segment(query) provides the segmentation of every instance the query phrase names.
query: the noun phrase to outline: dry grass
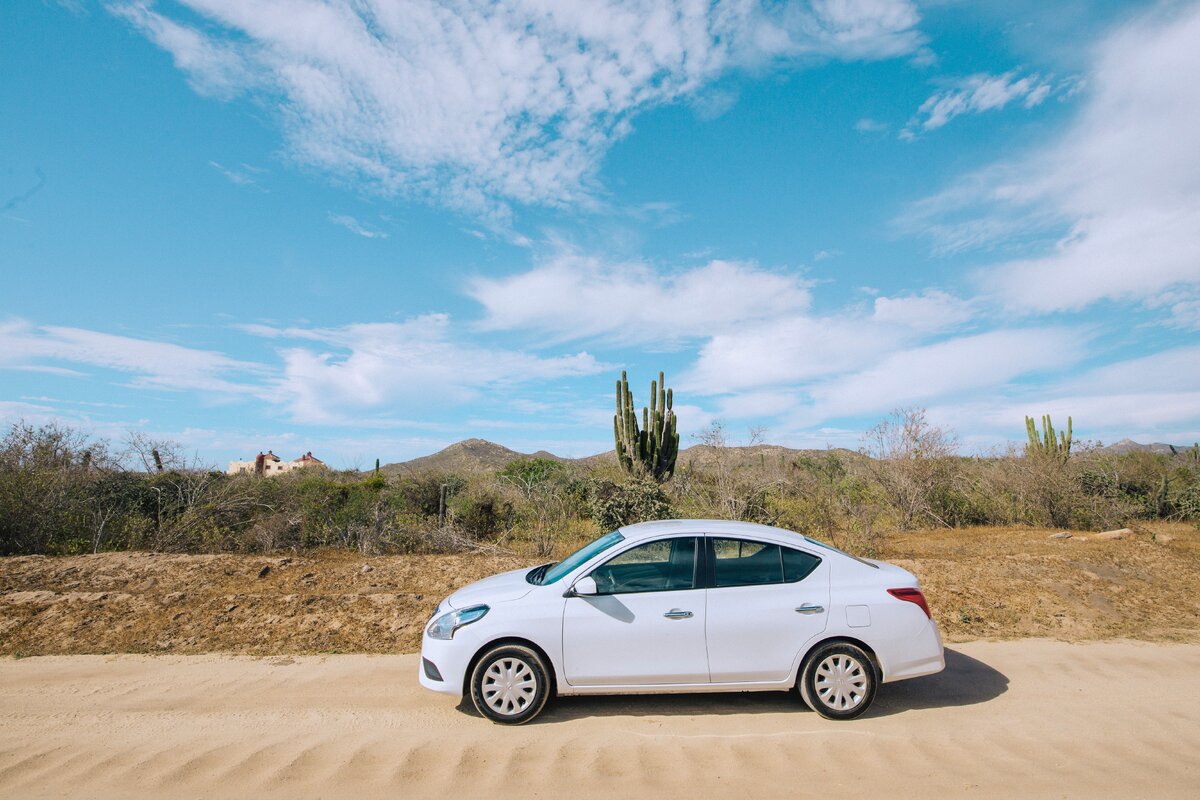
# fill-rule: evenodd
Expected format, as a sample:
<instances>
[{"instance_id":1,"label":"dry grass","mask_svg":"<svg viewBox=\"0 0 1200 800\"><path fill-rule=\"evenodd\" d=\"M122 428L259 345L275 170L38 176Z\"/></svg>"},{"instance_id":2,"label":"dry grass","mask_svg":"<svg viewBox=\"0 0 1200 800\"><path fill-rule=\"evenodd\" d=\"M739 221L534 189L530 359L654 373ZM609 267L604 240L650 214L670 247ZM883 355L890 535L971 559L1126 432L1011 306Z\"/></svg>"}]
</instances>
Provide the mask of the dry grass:
<instances>
[{"instance_id":1,"label":"dry grass","mask_svg":"<svg viewBox=\"0 0 1200 800\"><path fill-rule=\"evenodd\" d=\"M455 588L493 573L535 563L536 559L483 555L396 556L368 558L342 553L281 557L177 555L117 553L75 557L17 557L0 559L0 655L229 652L255 654L339 652L410 652L418 648L421 628L438 601ZM1192 526L1159 524L1120 541L1103 541L1085 533L1071 539L1049 539L1047 530L986 528L895 533L886 538L883 557L917 573L947 640L1036 636L1072 640L1124 638L1158 641L1200 641L1200 533Z\"/></svg>"}]
</instances>

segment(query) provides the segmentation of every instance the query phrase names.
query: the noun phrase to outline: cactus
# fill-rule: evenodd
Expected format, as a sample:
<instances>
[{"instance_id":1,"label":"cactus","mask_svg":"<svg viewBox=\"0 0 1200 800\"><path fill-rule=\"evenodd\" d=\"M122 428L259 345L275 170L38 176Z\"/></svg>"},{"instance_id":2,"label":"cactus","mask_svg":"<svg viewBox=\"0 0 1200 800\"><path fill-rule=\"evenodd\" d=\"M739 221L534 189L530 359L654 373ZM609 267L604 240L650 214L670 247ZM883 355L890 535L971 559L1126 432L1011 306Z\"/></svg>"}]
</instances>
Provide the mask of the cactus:
<instances>
[{"instance_id":1,"label":"cactus","mask_svg":"<svg viewBox=\"0 0 1200 800\"><path fill-rule=\"evenodd\" d=\"M1192 448L1187 453L1187 458L1195 463L1200 463L1200 443L1194 443Z\"/></svg>"},{"instance_id":2,"label":"cactus","mask_svg":"<svg viewBox=\"0 0 1200 800\"><path fill-rule=\"evenodd\" d=\"M1039 434L1035 421L1032 417L1026 417L1026 428L1029 441L1026 450L1027 454L1036 454L1050 456L1066 461L1070 456L1070 452L1073 439L1072 428L1072 418L1068 417L1067 431L1059 433L1057 438L1049 415L1043 415L1042 420L1042 432Z\"/></svg>"},{"instance_id":3,"label":"cactus","mask_svg":"<svg viewBox=\"0 0 1200 800\"><path fill-rule=\"evenodd\" d=\"M676 416L673 410L673 391L666 388L664 374L660 372L658 381L651 381L650 407L643 407L640 429L634 406L632 393L628 385L627 375L623 370L621 378L616 384L616 412L614 416L614 441L619 464L629 474L648 474L660 482L668 480L673 474L678 453L679 438Z\"/></svg>"},{"instance_id":4,"label":"cactus","mask_svg":"<svg viewBox=\"0 0 1200 800\"><path fill-rule=\"evenodd\" d=\"M1168 501L1169 493L1169 476L1164 472L1160 485L1155 497L1155 514L1157 518L1166 518L1169 505Z\"/></svg>"}]
</instances>

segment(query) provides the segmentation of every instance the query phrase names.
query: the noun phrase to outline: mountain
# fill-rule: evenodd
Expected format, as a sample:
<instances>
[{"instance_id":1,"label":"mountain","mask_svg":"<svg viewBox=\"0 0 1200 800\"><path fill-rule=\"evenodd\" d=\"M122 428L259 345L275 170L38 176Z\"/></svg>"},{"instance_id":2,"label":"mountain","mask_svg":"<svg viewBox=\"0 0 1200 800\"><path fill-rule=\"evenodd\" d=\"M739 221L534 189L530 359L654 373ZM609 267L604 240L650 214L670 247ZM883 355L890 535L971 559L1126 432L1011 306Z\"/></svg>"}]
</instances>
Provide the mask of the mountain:
<instances>
[{"instance_id":1,"label":"mountain","mask_svg":"<svg viewBox=\"0 0 1200 800\"><path fill-rule=\"evenodd\" d=\"M381 471L388 475L410 472L440 472L466 474L498 470L515 460L525 458L544 458L560 461L569 461L544 450L531 454L524 454L486 440L473 438L453 444L436 453L407 461L388 464L381 467Z\"/></svg>"},{"instance_id":2,"label":"mountain","mask_svg":"<svg viewBox=\"0 0 1200 800\"><path fill-rule=\"evenodd\" d=\"M527 455L483 439L468 439L451 445L436 453L407 461L388 464L381 467L381 471L388 475L417 472L437 472L471 474L502 469L512 461L525 458L544 458L591 468L616 464L615 450L577 459L567 459L543 450ZM860 457L857 453L847 450L798 450L775 445L761 444L745 447L727 447L722 450L706 445L695 445L680 451L677 461L677 471L685 469L712 469L721 456L729 469L737 471L752 469L771 469L788 466L797 459L804 457L820 457L832 451L843 457Z\"/></svg>"},{"instance_id":3,"label":"mountain","mask_svg":"<svg viewBox=\"0 0 1200 800\"><path fill-rule=\"evenodd\" d=\"M1107 446L1099 448L1100 453L1121 454L1133 452L1148 452L1156 454L1171 455L1173 451L1182 454L1191 448L1191 445L1173 445L1162 443L1142 444L1127 438Z\"/></svg>"}]
</instances>

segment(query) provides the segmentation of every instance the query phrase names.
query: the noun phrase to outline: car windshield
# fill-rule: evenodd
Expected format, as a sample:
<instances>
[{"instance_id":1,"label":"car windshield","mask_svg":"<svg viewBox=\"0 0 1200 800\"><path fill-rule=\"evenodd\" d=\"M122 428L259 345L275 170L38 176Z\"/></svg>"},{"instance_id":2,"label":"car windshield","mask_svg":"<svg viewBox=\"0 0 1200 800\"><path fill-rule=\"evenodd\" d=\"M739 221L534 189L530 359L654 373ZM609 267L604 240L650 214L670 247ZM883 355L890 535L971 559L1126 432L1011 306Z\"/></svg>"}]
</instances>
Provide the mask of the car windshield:
<instances>
[{"instance_id":1,"label":"car windshield","mask_svg":"<svg viewBox=\"0 0 1200 800\"><path fill-rule=\"evenodd\" d=\"M823 542L804 536L805 541L814 545L848 557L865 565L878 569L878 565L870 562L846 552L838 548Z\"/></svg>"},{"instance_id":2,"label":"car windshield","mask_svg":"<svg viewBox=\"0 0 1200 800\"><path fill-rule=\"evenodd\" d=\"M593 541L556 564L536 568L527 575L527 580L536 585L544 585L553 583L596 555L624 540L624 536L617 530Z\"/></svg>"}]
</instances>

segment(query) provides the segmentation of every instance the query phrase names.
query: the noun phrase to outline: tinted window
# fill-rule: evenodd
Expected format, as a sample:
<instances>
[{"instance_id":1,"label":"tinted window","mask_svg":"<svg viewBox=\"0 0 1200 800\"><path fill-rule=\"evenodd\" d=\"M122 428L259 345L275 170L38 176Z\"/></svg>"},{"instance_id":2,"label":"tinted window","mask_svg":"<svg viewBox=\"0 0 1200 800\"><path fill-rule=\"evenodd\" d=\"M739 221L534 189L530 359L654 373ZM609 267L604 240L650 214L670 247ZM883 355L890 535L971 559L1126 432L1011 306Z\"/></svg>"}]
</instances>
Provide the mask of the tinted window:
<instances>
[{"instance_id":1,"label":"tinted window","mask_svg":"<svg viewBox=\"0 0 1200 800\"><path fill-rule=\"evenodd\" d=\"M606 594L691 589L696 587L697 539L688 537L652 541L625 551L594 570L591 574L596 581L599 593Z\"/></svg>"},{"instance_id":2,"label":"tinted window","mask_svg":"<svg viewBox=\"0 0 1200 800\"><path fill-rule=\"evenodd\" d=\"M790 583L800 581L809 575L820 564L821 559L813 555L800 551L782 547L784 573L786 581Z\"/></svg>"},{"instance_id":3,"label":"tinted window","mask_svg":"<svg viewBox=\"0 0 1200 800\"><path fill-rule=\"evenodd\" d=\"M714 587L724 587L782 583L784 579L781 550L778 545L744 540L713 538L714 570Z\"/></svg>"}]
</instances>

